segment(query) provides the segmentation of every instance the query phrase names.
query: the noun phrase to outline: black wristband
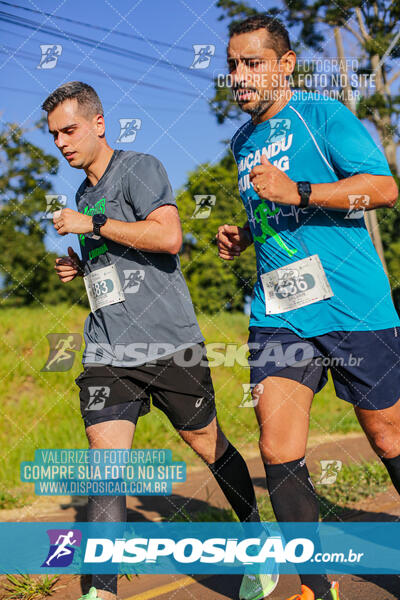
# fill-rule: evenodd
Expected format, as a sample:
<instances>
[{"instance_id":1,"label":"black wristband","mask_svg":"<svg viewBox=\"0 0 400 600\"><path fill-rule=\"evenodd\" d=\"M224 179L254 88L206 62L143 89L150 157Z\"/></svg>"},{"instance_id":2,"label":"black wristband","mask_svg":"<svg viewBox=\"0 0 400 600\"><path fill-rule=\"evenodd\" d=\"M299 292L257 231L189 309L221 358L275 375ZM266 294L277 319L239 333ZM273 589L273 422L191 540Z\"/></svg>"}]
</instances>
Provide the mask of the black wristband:
<instances>
[{"instance_id":1,"label":"black wristband","mask_svg":"<svg viewBox=\"0 0 400 600\"><path fill-rule=\"evenodd\" d=\"M297 181L297 186L298 192L301 198L300 203L298 206L301 208L307 207L309 204L310 197L311 193L311 185L309 182L305 181L299 181L298 183Z\"/></svg>"}]
</instances>

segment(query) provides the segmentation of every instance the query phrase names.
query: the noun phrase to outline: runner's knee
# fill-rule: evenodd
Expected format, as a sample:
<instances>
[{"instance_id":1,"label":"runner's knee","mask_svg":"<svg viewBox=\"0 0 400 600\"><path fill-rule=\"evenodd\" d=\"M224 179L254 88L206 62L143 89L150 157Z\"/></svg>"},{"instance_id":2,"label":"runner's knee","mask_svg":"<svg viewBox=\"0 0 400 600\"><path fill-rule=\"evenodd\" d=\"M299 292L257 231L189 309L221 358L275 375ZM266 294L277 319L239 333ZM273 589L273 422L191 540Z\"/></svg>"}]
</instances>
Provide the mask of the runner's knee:
<instances>
[{"instance_id":1,"label":"runner's knee","mask_svg":"<svg viewBox=\"0 0 400 600\"><path fill-rule=\"evenodd\" d=\"M119 420L117 421L108 421L95 424L86 428L86 433L90 449L107 449L124 448L131 449L135 429L135 425L128 421Z\"/></svg>"},{"instance_id":2,"label":"runner's knee","mask_svg":"<svg viewBox=\"0 0 400 600\"><path fill-rule=\"evenodd\" d=\"M268 434L264 431L262 431L259 440L259 448L262 459L265 464L277 464L289 462L295 460L304 456L305 452L305 445L301 440L287 439L287 443L282 443L282 436L275 437L270 434Z\"/></svg>"},{"instance_id":3,"label":"runner's knee","mask_svg":"<svg viewBox=\"0 0 400 600\"><path fill-rule=\"evenodd\" d=\"M392 424L380 424L380 425L369 428L367 435L374 450L380 457L391 458L398 456L400 453L400 429Z\"/></svg>"},{"instance_id":4,"label":"runner's knee","mask_svg":"<svg viewBox=\"0 0 400 600\"><path fill-rule=\"evenodd\" d=\"M220 428L216 418L209 424L209 425L203 428L195 430L180 430L179 433L182 438L203 460L209 464L214 463L223 454L227 447L228 442L224 434Z\"/></svg>"}]
</instances>

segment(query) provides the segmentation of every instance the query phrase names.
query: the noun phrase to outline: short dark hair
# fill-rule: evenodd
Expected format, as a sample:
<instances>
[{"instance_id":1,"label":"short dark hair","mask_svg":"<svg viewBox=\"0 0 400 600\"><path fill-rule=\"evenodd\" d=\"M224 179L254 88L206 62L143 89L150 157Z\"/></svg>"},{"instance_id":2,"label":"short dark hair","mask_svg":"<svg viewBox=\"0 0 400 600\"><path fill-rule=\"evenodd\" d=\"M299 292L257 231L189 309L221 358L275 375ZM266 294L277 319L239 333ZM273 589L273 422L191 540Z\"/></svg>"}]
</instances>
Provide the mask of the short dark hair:
<instances>
[{"instance_id":1,"label":"short dark hair","mask_svg":"<svg viewBox=\"0 0 400 600\"><path fill-rule=\"evenodd\" d=\"M55 109L61 103L69 99L76 99L86 116L90 117L99 114L104 115L103 106L95 90L89 85L85 83L77 81L72 81L64 84L59 87L50 94L42 104L42 108L48 113Z\"/></svg>"},{"instance_id":2,"label":"short dark hair","mask_svg":"<svg viewBox=\"0 0 400 600\"><path fill-rule=\"evenodd\" d=\"M233 22L229 29L229 34L230 38L235 35L255 31L261 29L265 29L268 33L272 42L270 47L275 50L279 58L284 54L291 49L289 34L285 26L276 17L260 14L246 18L245 20Z\"/></svg>"}]
</instances>

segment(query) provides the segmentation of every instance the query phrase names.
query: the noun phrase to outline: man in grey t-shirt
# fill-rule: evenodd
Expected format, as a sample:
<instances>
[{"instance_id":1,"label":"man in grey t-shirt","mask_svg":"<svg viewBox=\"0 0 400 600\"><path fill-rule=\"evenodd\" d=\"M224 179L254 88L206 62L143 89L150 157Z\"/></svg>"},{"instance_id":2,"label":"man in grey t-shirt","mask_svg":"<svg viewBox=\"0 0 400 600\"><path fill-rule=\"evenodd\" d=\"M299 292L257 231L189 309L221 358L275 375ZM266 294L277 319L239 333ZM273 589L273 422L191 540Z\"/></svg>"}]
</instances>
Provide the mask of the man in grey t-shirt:
<instances>
[{"instance_id":1,"label":"man in grey t-shirt","mask_svg":"<svg viewBox=\"0 0 400 600\"><path fill-rule=\"evenodd\" d=\"M163 224L156 222L148 232L142 233L141 244L145 246L145 235L152 235L153 228L161 236L158 242L160 249L164 247L168 251L148 253L106 237L105 224L101 229L102 237L80 234L81 249L85 275L114 263L121 284L124 301L111 304L90 313L85 325L86 347L83 362L108 364L124 367L132 367L174 352L176 348L184 348L204 340L197 322L188 290L181 271L177 253L179 242L179 229L176 216L176 204L165 170L160 162L153 156L131 151L114 150L105 171L97 183L91 186L87 178L77 191L76 200L78 211L91 217L96 213L120 221L134 223L154 218L158 208L165 207L159 215L168 214L172 222L171 230L162 232Z\"/></svg>"},{"instance_id":2,"label":"man in grey t-shirt","mask_svg":"<svg viewBox=\"0 0 400 600\"><path fill-rule=\"evenodd\" d=\"M113 150L106 141L103 108L94 88L80 82L70 82L56 89L42 104L48 115L48 126L56 145L72 167L85 170L86 176L76 195L77 210L66 208L54 214L54 225L59 235L79 234L82 260L69 248L69 257L56 259L56 270L63 283L83 274L91 308L85 327L84 370L76 381L80 389L80 404L90 448L131 448L138 417L149 411L150 401L164 412L180 435L205 461L241 521L258 521L259 517L252 483L244 460L223 434L217 422L213 388L204 345L177 255L182 243L180 220L166 172L158 159L146 154ZM89 496L87 521L125 522L126 518L126 496ZM117 575L94 575L92 589L82 599L114 600L117 590ZM266 576L265 597L276 585L277 577Z\"/></svg>"}]
</instances>

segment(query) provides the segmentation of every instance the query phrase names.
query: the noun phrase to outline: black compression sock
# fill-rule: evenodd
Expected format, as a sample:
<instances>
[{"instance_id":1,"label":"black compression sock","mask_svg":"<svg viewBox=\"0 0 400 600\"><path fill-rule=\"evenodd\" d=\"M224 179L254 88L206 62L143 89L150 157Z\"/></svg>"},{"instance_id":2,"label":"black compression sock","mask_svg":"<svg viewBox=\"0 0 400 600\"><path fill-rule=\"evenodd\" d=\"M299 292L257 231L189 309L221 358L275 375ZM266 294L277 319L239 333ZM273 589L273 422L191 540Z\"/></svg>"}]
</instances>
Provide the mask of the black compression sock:
<instances>
[{"instance_id":1,"label":"black compression sock","mask_svg":"<svg viewBox=\"0 0 400 600\"><path fill-rule=\"evenodd\" d=\"M307 522L318 521L319 517L319 508L317 499L304 458L280 464L264 464L266 475L268 489L272 506L277 520L280 521Z\"/></svg>"},{"instance_id":2,"label":"black compression sock","mask_svg":"<svg viewBox=\"0 0 400 600\"><path fill-rule=\"evenodd\" d=\"M387 459L387 458L380 457L388 472L390 476L392 482L398 493L400 494L400 454L399 456L392 458Z\"/></svg>"},{"instance_id":3,"label":"black compression sock","mask_svg":"<svg viewBox=\"0 0 400 600\"><path fill-rule=\"evenodd\" d=\"M110 537L115 537L117 532L116 528L112 523L119 522L126 523L126 496L89 496L87 508L87 522L108 522L109 526L106 524L103 529L104 535L108 536L108 526ZM98 590L102 590L117 594L118 579L118 575L112 574L92 574L92 585ZM123 535L124 525L121 531L121 536Z\"/></svg>"},{"instance_id":4,"label":"black compression sock","mask_svg":"<svg viewBox=\"0 0 400 600\"><path fill-rule=\"evenodd\" d=\"M247 466L243 458L229 441L228 446L224 454L214 463L208 465L220 487L241 522L260 522L254 489Z\"/></svg>"},{"instance_id":5,"label":"black compression sock","mask_svg":"<svg viewBox=\"0 0 400 600\"><path fill-rule=\"evenodd\" d=\"M277 521L284 522L319 522L319 507L317 498L304 458L280 464L264 464L266 474L267 484L271 502ZM306 575L300 574L301 583L313 590L316 599L324 600L329 597L330 582L325 575Z\"/></svg>"}]
</instances>

